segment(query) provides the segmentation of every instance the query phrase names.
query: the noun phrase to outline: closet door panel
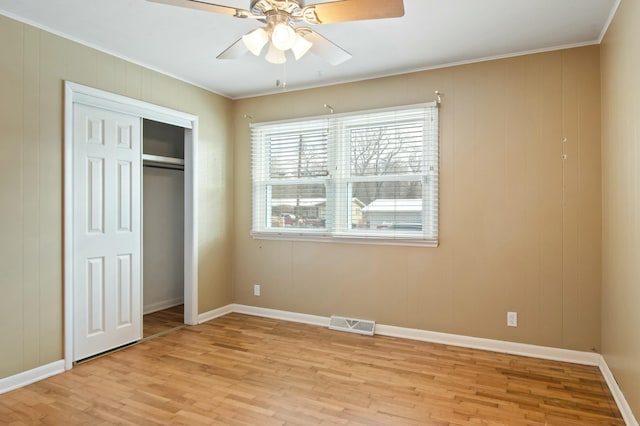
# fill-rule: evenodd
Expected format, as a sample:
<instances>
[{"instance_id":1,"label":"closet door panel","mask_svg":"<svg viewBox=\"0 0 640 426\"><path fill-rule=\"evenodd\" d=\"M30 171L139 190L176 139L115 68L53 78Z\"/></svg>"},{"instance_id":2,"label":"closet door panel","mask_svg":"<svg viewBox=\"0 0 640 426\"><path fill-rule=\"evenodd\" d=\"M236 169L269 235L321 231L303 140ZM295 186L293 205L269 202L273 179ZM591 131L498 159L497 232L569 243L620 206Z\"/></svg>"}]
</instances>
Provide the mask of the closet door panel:
<instances>
[{"instance_id":1,"label":"closet door panel","mask_svg":"<svg viewBox=\"0 0 640 426\"><path fill-rule=\"evenodd\" d=\"M74 206L73 210L74 220L73 244L74 250L74 360L79 360L138 340L142 338L141 289L141 240L142 236L141 215L141 118L78 104L74 104L73 160L74 164Z\"/></svg>"}]
</instances>

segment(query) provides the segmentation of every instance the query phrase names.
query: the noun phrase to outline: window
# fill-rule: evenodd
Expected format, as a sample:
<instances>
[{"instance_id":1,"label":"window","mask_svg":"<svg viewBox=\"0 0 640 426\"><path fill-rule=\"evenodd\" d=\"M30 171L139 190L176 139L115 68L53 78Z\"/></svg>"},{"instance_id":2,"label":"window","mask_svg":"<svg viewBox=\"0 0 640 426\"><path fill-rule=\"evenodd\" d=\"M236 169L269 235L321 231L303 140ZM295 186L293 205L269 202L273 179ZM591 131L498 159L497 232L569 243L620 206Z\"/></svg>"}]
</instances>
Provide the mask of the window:
<instances>
[{"instance_id":1,"label":"window","mask_svg":"<svg viewBox=\"0 0 640 426\"><path fill-rule=\"evenodd\" d=\"M321 118L252 124L253 237L271 238L368 241L436 246L438 239L438 107L435 102L418 106L336 115Z\"/></svg>"}]
</instances>

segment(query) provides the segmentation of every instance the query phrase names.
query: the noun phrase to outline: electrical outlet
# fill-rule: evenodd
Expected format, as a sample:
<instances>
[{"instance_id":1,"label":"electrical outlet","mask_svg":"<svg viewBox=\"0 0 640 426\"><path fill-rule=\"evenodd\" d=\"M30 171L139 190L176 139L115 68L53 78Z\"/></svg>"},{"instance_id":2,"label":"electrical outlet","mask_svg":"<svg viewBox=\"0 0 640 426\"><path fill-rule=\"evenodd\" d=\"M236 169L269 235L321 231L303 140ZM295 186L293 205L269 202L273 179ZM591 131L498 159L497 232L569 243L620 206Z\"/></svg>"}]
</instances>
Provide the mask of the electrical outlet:
<instances>
[{"instance_id":1,"label":"electrical outlet","mask_svg":"<svg viewBox=\"0 0 640 426\"><path fill-rule=\"evenodd\" d=\"M260 296L261 294L261 286L258 284L254 284L254 296Z\"/></svg>"},{"instance_id":2,"label":"electrical outlet","mask_svg":"<svg viewBox=\"0 0 640 426\"><path fill-rule=\"evenodd\" d=\"M507 326L512 327L516 327L518 326L517 322L518 324L517 312L507 312Z\"/></svg>"}]
</instances>

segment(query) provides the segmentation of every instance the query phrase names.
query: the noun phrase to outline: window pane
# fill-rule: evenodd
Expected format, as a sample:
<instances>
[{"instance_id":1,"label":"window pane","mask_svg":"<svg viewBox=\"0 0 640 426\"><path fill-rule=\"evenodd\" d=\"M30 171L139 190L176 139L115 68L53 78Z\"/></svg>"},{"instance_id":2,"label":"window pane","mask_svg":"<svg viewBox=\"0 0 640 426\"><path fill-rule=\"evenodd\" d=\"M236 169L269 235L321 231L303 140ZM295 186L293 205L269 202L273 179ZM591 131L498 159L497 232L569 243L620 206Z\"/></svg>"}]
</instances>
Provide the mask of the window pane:
<instances>
[{"instance_id":1,"label":"window pane","mask_svg":"<svg viewBox=\"0 0 640 426\"><path fill-rule=\"evenodd\" d=\"M308 119L252 124L253 235L266 238L303 239L307 236L313 239L348 241L352 237L372 242L394 240L393 244L405 240L410 244L437 245L438 227L438 107L435 103L333 115Z\"/></svg>"},{"instance_id":2,"label":"window pane","mask_svg":"<svg viewBox=\"0 0 640 426\"><path fill-rule=\"evenodd\" d=\"M349 133L351 150L351 176L371 176L412 174L421 173L424 167L424 143L423 139L424 131L424 122L412 122L373 127L352 128Z\"/></svg>"},{"instance_id":3,"label":"window pane","mask_svg":"<svg viewBox=\"0 0 640 426\"><path fill-rule=\"evenodd\" d=\"M327 209L326 190L324 184L308 184L304 185L274 185L270 187L271 199L270 198L271 214L270 213L271 220L270 227L275 228L279 227L292 228L303 228L312 229L325 227Z\"/></svg>"},{"instance_id":4,"label":"window pane","mask_svg":"<svg viewBox=\"0 0 640 426\"><path fill-rule=\"evenodd\" d=\"M271 137L269 145L270 149L270 178L292 178L326 176L328 174L327 133L323 131L302 134L276 135Z\"/></svg>"},{"instance_id":5,"label":"window pane","mask_svg":"<svg viewBox=\"0 0 640 426\"><path fill-rule=\"evenodd\" d=\"M392 230L422 232L423 216L422 183L417 181L392 181L358 182L352 184L351 223L352 228L372 230L382 230L387 231Z\"/></svg>"}]
</instances>

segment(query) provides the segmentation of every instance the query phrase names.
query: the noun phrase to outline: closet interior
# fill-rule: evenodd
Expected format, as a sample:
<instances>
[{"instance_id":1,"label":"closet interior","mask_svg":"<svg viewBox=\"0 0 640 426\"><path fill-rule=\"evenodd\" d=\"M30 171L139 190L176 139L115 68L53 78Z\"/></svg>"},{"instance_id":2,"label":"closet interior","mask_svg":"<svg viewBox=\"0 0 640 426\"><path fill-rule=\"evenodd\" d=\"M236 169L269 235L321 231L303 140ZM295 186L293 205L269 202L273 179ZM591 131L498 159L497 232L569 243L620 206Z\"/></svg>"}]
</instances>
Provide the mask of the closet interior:
<instances>
[{"instance_id":1,"label":"closet interior","mask_svg":"<svg viewBox=\"0 0 640 426\"><path fill-rule=\"evenodd\" d=\"M185 137L184 128L145 119L143 123L143 171L142 175L143 213L143 336L145 338L167 331L184 324L184 205L184 143Z\"/></svg>"}]
</instances>

